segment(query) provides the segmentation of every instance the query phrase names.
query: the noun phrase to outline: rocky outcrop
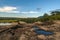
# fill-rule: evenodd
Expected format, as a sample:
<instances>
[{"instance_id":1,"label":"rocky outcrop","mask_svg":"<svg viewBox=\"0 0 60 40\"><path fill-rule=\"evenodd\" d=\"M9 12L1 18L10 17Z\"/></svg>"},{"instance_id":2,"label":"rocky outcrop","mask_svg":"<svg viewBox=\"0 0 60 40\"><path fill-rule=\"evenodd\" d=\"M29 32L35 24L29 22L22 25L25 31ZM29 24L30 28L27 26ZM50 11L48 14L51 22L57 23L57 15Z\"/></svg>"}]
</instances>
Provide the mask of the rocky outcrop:
<instances>
[{"instance_id":1,"label":"rocky outcrop","mask_svg":"<svg viewBox=\"0 0 60 40\"><path fill-rule=\"evenodd\" d=\"M28 23L30 24L28 24L24 22L21 23L21 21L18 25L16 22L16 25L8 26L3 26L5 27L0 26L0 40L60 40L60 25L55 23L56 24L48 25L49 24L45 25L41 25L44 23L40 22L38 22L40 23L36 22L32 24ZM43 30L53 32L53 34L52 35L48 35L38 34L35 32L33 27L36 26L40 29Z\"/></svg>"}]
</instances>

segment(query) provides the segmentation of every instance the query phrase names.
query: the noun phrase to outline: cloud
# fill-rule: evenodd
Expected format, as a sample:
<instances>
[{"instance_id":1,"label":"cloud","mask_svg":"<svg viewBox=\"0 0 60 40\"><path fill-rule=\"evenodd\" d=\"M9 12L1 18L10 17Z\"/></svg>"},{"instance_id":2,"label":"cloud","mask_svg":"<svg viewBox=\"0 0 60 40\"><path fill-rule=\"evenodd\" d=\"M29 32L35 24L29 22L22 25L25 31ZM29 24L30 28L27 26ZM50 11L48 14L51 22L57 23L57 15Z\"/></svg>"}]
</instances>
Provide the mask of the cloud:
<instances>
[{"instance_id":1,"label":"cloud","mask_svg":"<svg viewBox=\"0 0 60 40\"><path fill-rule=\"evenodd\" d=\"M28 14L39 13L41 12L33 11L21 12L20 9L19 11L17 7L7 6L3 6L5 7L0 7L0 12L11 13L17 13Z\"/></svg>"},{"instance_id":2,"label":"cloud","mask_svg":"<svg viewBox=\"0 0 60 40\"><path fill-rule=\"evenodd\" d=\"M31 14L35 13L39 13L41 12L33 11L30 11L26 12L20 12L25 14L29 13L33 13Z\"/></svg>"},{"instance_id":3,"label":"cloud","mask_svg":"<svg viewBox=\"0 0 60 40\"><path fill-rule=\"evenodd\" d=\"M6 12L9 13L21 13L18 11L8 11L10 12Z\"/></svg>"},{"instance_id":4,"label":"cloud","mask_svg":"<svg viewBox=\"0 0 60 40\"><path fill-rule=\"evenodd\" d=\"M19 11L15 11L18 9L16 7L8 6L4 6L6 7L1 7L0 10L0 12L12 13L19 13Z\"/></svg>"}]
</instances>

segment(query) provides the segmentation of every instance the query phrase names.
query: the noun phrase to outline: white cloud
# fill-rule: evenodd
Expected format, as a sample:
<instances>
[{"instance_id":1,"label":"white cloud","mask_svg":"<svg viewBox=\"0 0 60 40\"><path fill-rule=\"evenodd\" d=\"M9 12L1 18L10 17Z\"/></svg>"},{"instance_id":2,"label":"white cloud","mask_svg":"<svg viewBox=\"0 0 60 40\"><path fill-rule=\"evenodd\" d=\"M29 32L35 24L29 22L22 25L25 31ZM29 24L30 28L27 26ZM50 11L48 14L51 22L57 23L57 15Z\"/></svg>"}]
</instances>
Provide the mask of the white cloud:
<instances>
[{"instance_id":1,"label":"white cloud","mask_svg":"<svg viewBox=\"0 0 60 40\"><path fill-rule=\"evenodd\" d=\"M0 12L4 12L11 13L19 13L19 11L15 11L18 9L16 7L6 6L5 7L1 7L0 10Z\"/></svg>"},{"instance_id":2,"label":"white cloud","mask_svg":"<svg viewBox=\"0 0 60 40\"><path fill-rule=\"evenodd\" d=\"M35 11L31 11L28 13L40 13L36 11Z\"/></svg>"},{"instance_id":3,"label":"white cloud","mask_svg":"<svg viewBox=\"0 0 60 40\"><path fill-rule=\"evenodd\" d=\"M34 11L30 11L24 12L20 12L20 9L19 11L17 7L7 6L3 6L5 7L0 7L0 12L12 13L18 13L29 14L30 13L31 14L35 13L39 13L41 12Z\"/></svg>"},{"instance_id":4,"label":"white cloud","mask_svg":"<svg viewBox=\"0 0 60 40\"><path fill-rule=\"evenodd\" d=\"M30 11L26 12L20 12L22 13L26 13L24 14L31 13L33 14L34 13L39 13L41 12L33 11Z\"/></svg>"},{"instance_id":5,"label":"white cloud","mask_svg":"<svg viewBox=\"0 0 60 40\"><path fill-rule=\"evenodd\" d=\"M18 11L8 11L10 12L6 12L9 13L21 13Z\"/></svg>"}]
</instances>

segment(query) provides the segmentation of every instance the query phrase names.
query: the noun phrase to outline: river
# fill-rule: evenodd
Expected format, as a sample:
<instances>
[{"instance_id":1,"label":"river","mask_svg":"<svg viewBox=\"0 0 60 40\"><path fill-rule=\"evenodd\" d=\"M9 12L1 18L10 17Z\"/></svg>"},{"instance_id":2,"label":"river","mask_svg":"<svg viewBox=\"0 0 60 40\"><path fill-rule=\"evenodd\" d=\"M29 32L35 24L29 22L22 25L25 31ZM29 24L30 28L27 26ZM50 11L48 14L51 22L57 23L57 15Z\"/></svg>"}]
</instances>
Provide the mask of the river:
<instances>
[{"instance_id":1,"label":"river","mask_svg":"<svg viewBox=\"0 0 60 40\"><path fill-rule=\"evenodd\" d=\"M11 25L13 24L11 23L0 23L0 26Z\"/></svg>"}]
</instances>

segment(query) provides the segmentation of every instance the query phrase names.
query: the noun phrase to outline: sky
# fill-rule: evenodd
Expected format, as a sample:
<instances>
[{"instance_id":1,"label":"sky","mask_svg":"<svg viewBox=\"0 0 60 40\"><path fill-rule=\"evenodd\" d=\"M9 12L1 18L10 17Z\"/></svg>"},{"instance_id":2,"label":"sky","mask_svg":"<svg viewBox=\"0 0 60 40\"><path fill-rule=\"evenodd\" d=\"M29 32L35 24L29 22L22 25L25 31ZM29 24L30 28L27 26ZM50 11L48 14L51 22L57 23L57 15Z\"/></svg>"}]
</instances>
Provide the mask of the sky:
<instances>
[{"instance_id":1,"label":"sky","mask_svg":"<svg viewBox=\"0 0 60 40\"><path fill-rule=\"evenodd\" d=\"M49 12L57 9L60 9L60 0L0 0L0 17L17 17L21 18L34 17L42 16L44 13L48 13L49 15Z\"/></svg>"}]
</instances>

